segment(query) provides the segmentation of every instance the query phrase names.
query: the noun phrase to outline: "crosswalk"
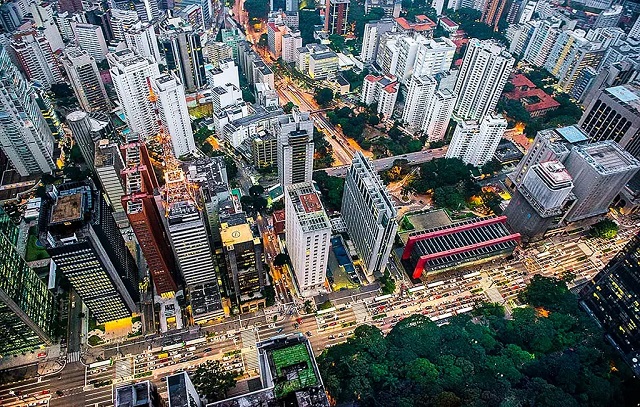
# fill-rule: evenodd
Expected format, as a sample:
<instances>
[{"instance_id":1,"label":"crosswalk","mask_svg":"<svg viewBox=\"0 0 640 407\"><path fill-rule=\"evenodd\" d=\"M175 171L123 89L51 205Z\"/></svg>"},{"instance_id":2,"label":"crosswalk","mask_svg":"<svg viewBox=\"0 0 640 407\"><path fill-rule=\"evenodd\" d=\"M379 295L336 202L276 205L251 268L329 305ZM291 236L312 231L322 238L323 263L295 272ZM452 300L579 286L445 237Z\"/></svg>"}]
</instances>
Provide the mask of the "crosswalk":
<instances>
[{"instance_id":1,"label":"crosswalk","mask_svg":"<svg viewBox=\"0 0 640 407\"><path fill-rule=\"evenodd\" d=\"M242 348L249 349L242 353L245 366L245 371L249 373L253 373L254 371L258 371L259 367L258 357L257 353L256 344L256 336L254 330L245 330L241 332Z\"/></svg>"},{"instance_id":2,"label":"crosswalk","mask_svg":"<svg viewBox=\"0 0 640 407\"><path fill-rule=\"evenodd\" d=\"M363 303L358 302L353 304L352 309L353 312L356 318L356 322L358 323L362 323L366 321L369 317L369 313L366 307Z\"/></svg>"},{"instance_id":3,"label":"crosswalk","mask_svg":"<svg viewBox=\"0 0 640 407\"><path fill-rule=\"evenodd\" d=\"M74 352L72 352L67 354L67 363L69 363L78 362L80 359L81 353L78 351Z\"/></svg>"}]
</instances>

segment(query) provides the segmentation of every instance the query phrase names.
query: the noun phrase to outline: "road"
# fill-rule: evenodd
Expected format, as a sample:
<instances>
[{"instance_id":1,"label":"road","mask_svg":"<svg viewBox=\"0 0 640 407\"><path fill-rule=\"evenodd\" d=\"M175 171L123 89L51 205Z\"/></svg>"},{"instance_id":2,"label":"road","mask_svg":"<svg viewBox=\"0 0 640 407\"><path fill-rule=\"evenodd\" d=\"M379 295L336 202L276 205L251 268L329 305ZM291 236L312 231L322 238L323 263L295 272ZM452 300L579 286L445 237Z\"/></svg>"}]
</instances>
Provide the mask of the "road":
<instances>
[{"instance_id":1,"label":"road","mask_svg":"<svg viewBox=\"0 0 640 407\"><path fill-rule=\"evenodd\" d=\"M373 165L377 171L381 171L386 170L392 167L395 160L402 159L407 160L410 165L418 165L434 159L441 158L446 155L446 147L442 148L420 151L412 153L408 153L400 156L395 156L377 159L373 160ZM349 167L347 164L342 166L329 168L318 170L319 171L326 171L329 176L345 177Z\"/></svg>"}]
</instances>

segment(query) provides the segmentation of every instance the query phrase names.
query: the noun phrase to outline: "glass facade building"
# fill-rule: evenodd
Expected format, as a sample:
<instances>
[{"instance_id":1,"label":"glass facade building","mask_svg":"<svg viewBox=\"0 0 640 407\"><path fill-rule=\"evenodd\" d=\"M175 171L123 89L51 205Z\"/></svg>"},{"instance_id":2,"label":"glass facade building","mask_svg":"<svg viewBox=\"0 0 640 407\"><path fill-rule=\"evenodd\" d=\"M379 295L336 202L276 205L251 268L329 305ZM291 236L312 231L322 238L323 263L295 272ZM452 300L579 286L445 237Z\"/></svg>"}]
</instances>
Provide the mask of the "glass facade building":
<instances>
[{"instance_id":1,"label":"glass facade building","mask_svg":"<svg viewBox=\"0 0 640 407\"><path fill-rule=\"evenodd\" d=\"M32 350L44 344L49 346L52 342L53 324L55 316L55 304L54 297L45 284L29 266L16 249L16 243L18 239L18 229L0 207L0 327L0 356L19 353Z\"/></svg>"}]
</instances>

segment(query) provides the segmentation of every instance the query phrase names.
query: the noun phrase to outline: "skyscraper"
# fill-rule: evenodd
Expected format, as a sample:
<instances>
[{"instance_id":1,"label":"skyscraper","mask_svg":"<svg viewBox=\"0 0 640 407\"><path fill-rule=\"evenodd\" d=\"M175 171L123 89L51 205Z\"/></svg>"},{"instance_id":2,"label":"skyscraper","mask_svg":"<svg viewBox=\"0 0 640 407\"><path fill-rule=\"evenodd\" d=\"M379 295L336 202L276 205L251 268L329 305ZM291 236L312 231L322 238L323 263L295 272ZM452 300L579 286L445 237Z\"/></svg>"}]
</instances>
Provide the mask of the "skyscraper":
<instances>
[{"instance_id":1,"label":"skyscraper","mask_svg":"<svg viewBox=\"0 0 640 407\"><path fill-rule=\"evenodd\" d=\"M94 111L106 112L110 110L110 101L108 97L95 60L85 51L75 48L67 48L63 57L62 62L71 86L75 94L82 109L89 112Z\"/></svg>"},{"instance_id":2,"label":"skyscraper","mask_svg":"<svg viewBox=\"0 0 640 407\"><path fill-rule=\"evenodd\" d=\"M417 130L422 126L425 117L425 113L428 109L436 92L437 86L437 81L431 76L413 76L409 84L406 100L402 114L402 120L409 128Z\"/></svg>"},{"instance_id":3,"label":"skyscraper","mask_svg":"<svg viewBox=\"0 0 640 407\"><path fill-rule=\"evenodd\" d=\"M5 355L15 354L32 350L43 344L48 345L52 344L53 324L55 316L55 304L53 296L47 286L29 266L19 253L16 247L18 239L18 226L14 225L8 215L0 208L0 319L2 326L0 333L0 354Z\"/></svg>"},{"instance_id":4,"label":"skyscraper","mask_svg":"<svg viewBox=\"0 0 640 407\"><path fill-rule=\"evenodd\" d=\"M324 30L331 34L343 35L347 33L347 29L348 15L350 0L326 0L325 7L325 23Z\"/></svg>"},{"instance_id":5,"label":"skyscraper","mask_svg":"<svg viewBox=\"0 0 640 407\"><path fill-rule=\"evenodd\" d=\"M148 266L149 273L154 284L156 293L161 296L167 295L172 296L178 290L175 280L175 261L166 236L163 229L162 216L157 207L155 198L159 185L152 166L145 143L141 141L136 133L130 133L127 137L126 144L120 147L127 166L121 172L126 192L121 197L121 206L124 210L139 243L140 247Z\"/></svg>"},{"instance_id":6,"label":"skyscraper","mask_svg":"<svg viewBox=\"0 0 640 407\"><path fill-rule=\"evenodd\" d=\"M370 162L361 152L357 152L353 159L352 163L346 178L341 210L342 218L359 255L365 266L367 276L381 275L384 271L393 245L398 226L396 219L397 211L385 186Z\"/></svg>"},{"instance_id":7,"label":"skyscraper","mask_svg":"<svg viewBox=\"0 0 640 407\"><path fill-rule=\"evenodd\" d=\"M11 46L22 69L29 80L38 81L44 88L49 89L52 84L63 82L62 74L47 38L38 31L34 30L17 32L13 37Z\"/></svg>"},{"instance_id":8,"label":"skyscraper","mask_svg":"<svg viewBox=\"0 0 640 407\"><path fill-rule=\"evenodd\" d=\"M300 294L304 297L312 296L322 292L325 281L330 247L331 225L312 182L305 182L285 186L285 198L286 228L285 232L288 252L290 257Z\"/></svg>"},{"instance_id":9,"label":"skyscraper","mask_svg":"<svg viewBox=\"0 0 640 407\"><path fill-rule=\"evenodd\" d=\"M120 228L129 227L120 198L124 195L123 180L120 173L124 168L124 163L119 148L118 144L106 139L101 139L96 142L94 163L95 173L98 178L103 196L112 209L114 218Z\"/></svg>"},{"instance_id":10,"label":"skyscraper","mask_svg":"<svg viewBox=\"0 0 640 407\"><path fill-rule=\"evenodd\" d=\"M640 168L640 162L614 142L609 140L573 147L564 164L568 172L572 175L574 184L573 192L576 197L576 202L568 212L566 217L567 221L572 222L607 213L609 207L615 198Z\"/></svg>"},{"instance_id":11,"label":"skyscraper","mask_svg":"<svg viewBox=\"0 0 640 407\"><path fill-rule=\"evenodd\" d=\"M39 223L39 239L45 246L57 268L70 282L72 286L98 322L102 323L127 317L137 310L136 303L138 299L138 270L111 214L111 209L90 181L66 183L56 186L50 186L42 204Z\"/></svg>"},{"instance_id":12,"label":"skyscraper","mask_svg":"<svg viewBox=\"0 0 640 407\"><path fill-rule=\"evenodd\" d=\"M440 141L444 140L452 115L456 99L456 95L450 90L445 88L437 91L431 101L423 121L422 130L428 136L427 141L430 142Z\"/></svg>"},{"instance_id":13,"label":"skyscraper","mask_svg":"<svg viewBox=\"0 0 640 407\"><path fill-rule=\"evenodd\" d=\"M179 79L175 75L169 74L165 74L155 77L151 81L151 86L158 99L157 103L159 114L166 131L171 135L171 140L174 156L180 157L189 153L193 152L196 148L183 86Z\"/></svg>"},{"instance_id":14,"label":"skyscraper","mask_svg":"<svg viewBox=\"0 0 640 407\"><path fill-rule=\"evenodd\" d=\"M137 22L131 27L124 31L124 38L128 48L133 50L142 56L149 59L152 58L156 62L160 61L160 55L156 33L154 24Z\"/></svg>"},{"instance_id":15,"label":"skyscraper","mask_svg":"<svg viewBox=\"0 0 640 407\"><path fill-rule=\"evenodd\" d=\"M383 20L372 21L365 24L363 39L360 55L361 60L365 63L371 63L375 61L377 56L380 40L383 34L392 30L394 26L394 23L392 19L381 19Z\"/></svg>"},{"instance_id":16,"label":"skyscraper","mask_svg":"<svg viewBox=\"0 0 640 407\"><path fill-rule=\"evenodd\" d=\"M481 41L476 39L470 39L455 87L455 93L458 95L454 110L457 117L464 120L478 120L494 110L512 69L515 60L503 47L490 40Z\"/></svg>"},{"instance_id":17,"label":"skyscraper","mask_svg":"<svg viewBox=\"0 0 640 407\"><path fill-rule=\"evenodd\" d=\"M204 46L202 40L205 35L200 27L188 25L180 18L175 18L168 21L172 22L161 29L161 33L158 39L160 46L159 48L166 61L167 68L170 72L175 73L184 85L185 89L192 91L206 85L206 79L204 55L202 50Z\"/></svg>"},{"instance_id":18,"label":"skyscraper","mask_svg":"<svg viewBox=\"0 0 640 407\"><path fill-rule=\"evenodd\" d=\"M507 0L487 0L482 11L481 21L492 27L496 32L498 29L498 24L503 13Z\"/></svg>"},{"instance_id":19,"label":"skyscraper","mask_svg":"<svg viewBox=\"0 0 640 407\"><path fill-rule=\"evenodd\" d=\"M75 38L76 44L98 62L102 62L105 58L108 52L107 45L101 28L97 25L77 23L72 25L73 30L75 34Z\"/></svg>"},{"instance_id":20,"label":"skyscraper","mask_svg":"<svg viewBox=\"0 0 640 407\"><path fill-rule=\"evenodd\" d=\"M278 175L280 183L284 187L288 185L304 182L309 182L312 180L314 147L313 140L313 121L311 120L308 112L302 112L295 110L290 114L280 116L274 128L278 143Z\"/></svg>"},{"instance_id":21,"label":"skyscraper","mask_svg":"<svg viewBox=\"0 0 640 407\"><path fill-rule=\"evenodd\" d=\"M589 314L596 318L607 334L607 339L614 343L615 347L632 367L636 374L640 373L640 316L637 310L637 305L640 300L640 236L636 236L580 291L581 305L587 310Z\"/></svg>"},{"instance_id":22,"label":"skyscraper","mask_svg":"<svg viewBox=\"0 0 640 407\"><path fill-rule=\"evenodd\" d=\"M458 122L450 145L446 155L447 158L459 158L467 164L471 164L477 167L481 166L492 159L499 143L507 127L507 121L499 114L492 113L485 116L478 125L477 122L463 121Z\"/></svg>"},{"instance_id":23,"label":"skyscraper","mask_svg":"<svg viewBox=\"0 0 640 407\"><path fill-rule=\"evenodd\" d=\"M153 107L149 99L149 89L148 80L159 75L158 64L127 49L108 54L107 58L111 67L110 72L117 95L126 117L127 122L132 131L139 133L145 139L153 136L159 131L153 112Z\"/></svg>"},{"instance_id":24,"label":"skyscraper","mask_svg":"<svg viewBox=\"0 0 640 407\"><path fill-rule=\"evenodd\" d=\"M0 46L0 146L15 168L21 176L26 176L39 173L51 173L55 168L53 153L54 145L54 138L36 102L34 89L26 80L10 60L6 49Z\"/></svg>"},{"instance_id":25,"label":"skyscraper","mask_svg":"<svg viewBox=\"0 0 640 407\"><path fill-rule=\"evenodd\" d=\"M587 133L591 141L610 140L616 141L622 147L636 157L640 157L640 84L627 84L619 86L611 87L602 90L591 102L583 114L578 125Z\"/></svg>"}]
</instances>

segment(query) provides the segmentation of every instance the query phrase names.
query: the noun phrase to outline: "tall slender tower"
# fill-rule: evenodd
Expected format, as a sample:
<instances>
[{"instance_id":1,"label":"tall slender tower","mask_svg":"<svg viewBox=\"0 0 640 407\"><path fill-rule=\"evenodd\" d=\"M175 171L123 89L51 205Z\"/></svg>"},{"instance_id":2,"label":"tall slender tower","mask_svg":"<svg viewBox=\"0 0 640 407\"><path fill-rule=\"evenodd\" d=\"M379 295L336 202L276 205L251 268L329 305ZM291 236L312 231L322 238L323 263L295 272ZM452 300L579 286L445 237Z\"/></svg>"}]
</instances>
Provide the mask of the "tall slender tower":
<instances>
[{"instance_id":1,"label":"tall slender tower","mask_svg":"<svg viewBox=\"0 0 640 407\"><path fill-rule=\"evenodd\" d=\"M94 111L98 111L105 112L110 110L111 105L108 97L95 60L85 51L75 48L66 48L62 62L71 86L75 94L82 109L89 112Z\"/></svg>"},{"instance_id":2,"label":"tall slender tower","mask_svg":"<svg viewBox=\"0 0 640 407\"><path fill-rule=\"evenodd\" d=\"M30 31L20 32L14 35L11 45L16 56L24 72L29 80L40 82L42 86L48 89L55 83L59 83L63 81L62 73L56 60L50 44L47 38L37 30L31 30Z\"/></svg>"},{"instance_id":3,"label":"tall slender tower","mask_svg":"<svg viewBox=\"0 0 640 407\"><path fill-rule=\"evenodd\" d=\"M470 39L455 87L455 92L458 96L454 109L455 114L461 119L479 121L487 114L494 110L513 67L515 60L503 47L491 40L481 41L477 39Z\"/></svg>"},{"instance_id":4,"label":"tall slender tower","mask_svg":"<svg viewBox=\"0 0 640 407\"><path fill-rule=\"evenodd\" d=\"M37 104L34 90L10 60L6 49L0 45L0 146L20 175L25 176L40 173L51 173L55 168L53 155L54 143L54 138Z\"/></svg>"},{"instance_id":5,"label":"tall slender tower","mask_svg":"<svg viewBox=\"0 0 640 407\"><path fill-rule=\"evenodd\" d=\"M277 137L278 151L278 174L280 182L283 187L289 185L302 182L309 182L312 180L314 147L313 140L313 123L310 118L309 113L295 110L291 114L280 116L278 122L275 127L275 132Z\"/></svg>"}]
</instances>

